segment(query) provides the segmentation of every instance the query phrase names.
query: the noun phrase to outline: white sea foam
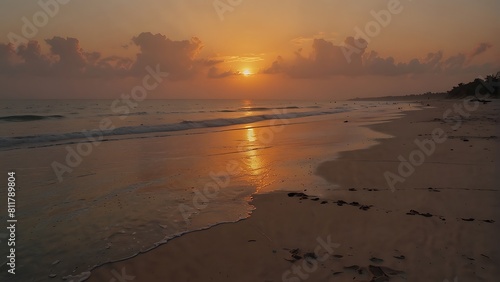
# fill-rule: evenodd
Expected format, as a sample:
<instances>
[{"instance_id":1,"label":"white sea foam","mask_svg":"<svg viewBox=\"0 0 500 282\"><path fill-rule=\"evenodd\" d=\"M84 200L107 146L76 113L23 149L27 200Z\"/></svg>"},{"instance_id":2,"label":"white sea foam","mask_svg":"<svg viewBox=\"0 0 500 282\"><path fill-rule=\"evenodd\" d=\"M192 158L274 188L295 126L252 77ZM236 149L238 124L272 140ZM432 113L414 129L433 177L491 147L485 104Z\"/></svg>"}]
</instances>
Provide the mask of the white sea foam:
<instances>
[{"instance_id":1,"label":"white sea foam","mask_svg":"<svg viewBox=\"0 0 500 282\"><path fill-rule=\"evenodd\" d=\"M179 131L194 129L218 127L252 123L266 120L279 119L290 119L313 116L325 115L338 113L348 111L347 109L331 109L326 111L316 111L281 113L246 116L242 116L234 118L221 118L191 121L187 120L177 123L154 125L146 125L119 127L112 130L106 130L104 131L96 130L73 132L54 134L44 134L23 136L7 137L0 138L0 148L10 148L27 144L36 147L40 144L44 146L51 142L57 142L84 139L90 136L96 137L97 136L114 136L133 135L151 133L157 133Z\"/></svg>"}]
</instances>

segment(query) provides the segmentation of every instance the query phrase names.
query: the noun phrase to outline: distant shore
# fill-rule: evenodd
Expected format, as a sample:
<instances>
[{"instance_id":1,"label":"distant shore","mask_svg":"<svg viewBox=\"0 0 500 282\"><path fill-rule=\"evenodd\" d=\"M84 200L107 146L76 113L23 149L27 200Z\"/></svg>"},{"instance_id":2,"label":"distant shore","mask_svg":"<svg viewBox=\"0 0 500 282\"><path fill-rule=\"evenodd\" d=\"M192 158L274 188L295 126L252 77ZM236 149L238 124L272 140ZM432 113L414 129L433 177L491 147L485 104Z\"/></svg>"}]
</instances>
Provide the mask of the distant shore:
<instances>
[{"instance_id":1,"label":"distant shore","mask_svg":"<svg viewBox=\"0 0 500 282\"><path fill-rule=\"evenodd\" d=\"M419 101L421 102L426 100L430 100L445 99L447 95L447 93L426 93L424 94L417 94L401 96L389 96L373 97L357 98L349 99L349 101L414 101L418 102Z\"/></svg>"},{"instance_id":2,"label":"distant shore","mask_svg":"<svg viewBox=\"0 0 500 282\"><path fill-rule=\"evenodd\" d=\"M330 195L320 198L308 194L279 192L256 195L252 203L256 208L250 218L235 223L221 224L208 229L183 235L153 250L130 259L104 265L94 270L88 281L110 281L120 274L134 281L444 281L495 281L499 276L500 247L498 240L500 225L498 164L499 160L498 131L500 104L496 101L486 105L463 104L463 100L434 100L423 110L406 112L404 117L393 121L369 126L375 130L395 136L371 148L341 153L338 159L322 163L315 172L332 183Z\"/></svg>"}]
</instances>

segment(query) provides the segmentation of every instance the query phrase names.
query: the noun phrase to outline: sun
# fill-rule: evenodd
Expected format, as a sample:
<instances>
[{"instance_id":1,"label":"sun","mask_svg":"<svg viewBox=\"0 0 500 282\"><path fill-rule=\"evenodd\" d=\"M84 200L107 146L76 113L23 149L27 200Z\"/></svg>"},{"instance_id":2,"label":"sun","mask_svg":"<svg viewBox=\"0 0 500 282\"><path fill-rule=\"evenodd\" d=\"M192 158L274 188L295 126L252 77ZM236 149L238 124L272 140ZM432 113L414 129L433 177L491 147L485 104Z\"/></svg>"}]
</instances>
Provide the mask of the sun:
<instances>
[{"instance_id":1,"label":"sun","mask_svg":"<svg viewBox=\"0 0 500 282\"><path fill-rule=\"evenodd\" d=\"M241 74L247 77L253 74L252 73L249 69L243 69L245 70L241 71Z\"/></svg>"}]
</instances>

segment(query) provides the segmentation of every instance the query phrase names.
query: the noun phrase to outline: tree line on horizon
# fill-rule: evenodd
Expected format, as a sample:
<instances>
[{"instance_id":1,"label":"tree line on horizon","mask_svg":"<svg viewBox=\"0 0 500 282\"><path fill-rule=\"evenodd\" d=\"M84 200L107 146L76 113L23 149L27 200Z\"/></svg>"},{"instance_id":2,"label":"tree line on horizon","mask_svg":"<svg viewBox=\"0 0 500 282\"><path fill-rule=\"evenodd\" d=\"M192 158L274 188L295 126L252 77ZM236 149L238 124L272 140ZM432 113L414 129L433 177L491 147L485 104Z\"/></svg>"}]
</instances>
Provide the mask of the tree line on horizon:
<instances>
[{"instance_id":1,"label":"tree line on horizon","mask_svg":"<svg viewBox=\"0 0 500 282\"><path fill-rule=\"evenodd\" d=\"M485 79L476 78L475 80L468 83L460 83L447 92L447 98L463 98L473 96L477 99L494 98L500 98L500 72L495 73L497 74L487 75Z\"/></svg>"}]
</instances>

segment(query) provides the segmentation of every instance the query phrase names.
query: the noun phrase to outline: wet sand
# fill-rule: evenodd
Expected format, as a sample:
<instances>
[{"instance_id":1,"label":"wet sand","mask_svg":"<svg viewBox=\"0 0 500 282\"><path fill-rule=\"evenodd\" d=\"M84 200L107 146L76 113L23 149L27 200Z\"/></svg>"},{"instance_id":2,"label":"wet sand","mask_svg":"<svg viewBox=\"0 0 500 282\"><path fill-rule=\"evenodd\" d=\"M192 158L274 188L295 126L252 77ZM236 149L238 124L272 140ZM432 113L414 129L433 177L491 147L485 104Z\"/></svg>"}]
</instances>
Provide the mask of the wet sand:
<instances>
[{"instance_id":1,"label":"wet sand","mask_svg":"<svg viewBox=\"0 0 500 282\"><path fill-rule=\"evenodd\" d=\"M256 195L251 203L256 208L250 218L234 223L221 224L209 229L185 234L153 250L130 259L105 265L93 270L89 281L444 281L495 281L499 275L500 248L498 242L500 232L499 181L499 131L498 127L500 103L496 101L473 110L461 110L459 118L452 114L443 119L443 114L452 112L463 103L459 100L447 101L433 101L425 110L408 112L399 120L369 126L375 130L396 136L368 149L344 152L335 160L322 163L315 172L332 183L329 193L321 198L308 194L307 188L301 193L276 192ZM414 172L403 171L403 176L398 172L399 156L407 160L413 155ZM414 152L423 150L414 142L432 138L434 130L435 149L428 145L428 154ZM390 171L397 180L392 190L385 177ZM424 156L419 165L418 156ZM446 136L438 134L440 128Z\"/></svg>"}]
</instances>

